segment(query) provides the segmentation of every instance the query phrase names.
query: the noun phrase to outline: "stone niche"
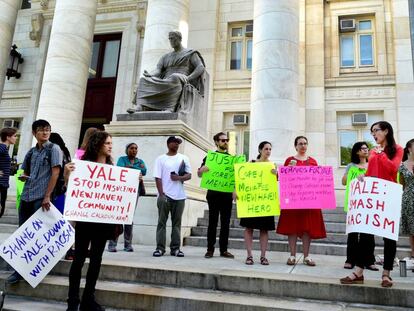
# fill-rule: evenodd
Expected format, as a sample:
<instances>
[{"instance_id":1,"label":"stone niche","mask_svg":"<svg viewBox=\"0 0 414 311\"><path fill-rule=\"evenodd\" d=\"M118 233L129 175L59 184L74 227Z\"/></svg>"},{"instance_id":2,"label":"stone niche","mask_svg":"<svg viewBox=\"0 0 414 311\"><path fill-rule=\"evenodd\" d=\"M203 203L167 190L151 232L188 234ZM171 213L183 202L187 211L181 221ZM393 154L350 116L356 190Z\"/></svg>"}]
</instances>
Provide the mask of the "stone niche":
<instances>
[{"instance_id":1,"label":"stone niche","mask_svg":"<svg viewBox=\"0 0 414 311\"><path fill-rule=\"evenodd\" d=\"M127 144L133 142L138 145L138 157L144 160L148 169L144 181L146 189L146 196L139 198L134 217L134 232L133 243L156 246L156 229L158 218L158 211L156 203L157 193L153 176L153 169L155 160L158 156L167 152L166 140L170 135L179 136L183 141L179 148L179 152L189 157L192 170L192 179L185 183L185 189L187 196L182 221L181 238L191 234L191 227L196 226L198 217L202 217L207 206L205 199L206 192L199 187L200 181L197 175L197 171L207 150L213 148L210 142L197 129L203 130L195 123L198 118L203 125L202 118L206 119L207 114L191 115L196 117L190 122L196 129L185 122L185 118L178 113L152 112L138 112L140 113L118 115L116 120L106 126L106 130L113 136L113 153L114 161L125 154L125 148ZM169 246L171 227L171 223L168 219L167 226L167 251ZM123 236L118 240L120 248L123 244Z\"/></svg>"}]
</instances>

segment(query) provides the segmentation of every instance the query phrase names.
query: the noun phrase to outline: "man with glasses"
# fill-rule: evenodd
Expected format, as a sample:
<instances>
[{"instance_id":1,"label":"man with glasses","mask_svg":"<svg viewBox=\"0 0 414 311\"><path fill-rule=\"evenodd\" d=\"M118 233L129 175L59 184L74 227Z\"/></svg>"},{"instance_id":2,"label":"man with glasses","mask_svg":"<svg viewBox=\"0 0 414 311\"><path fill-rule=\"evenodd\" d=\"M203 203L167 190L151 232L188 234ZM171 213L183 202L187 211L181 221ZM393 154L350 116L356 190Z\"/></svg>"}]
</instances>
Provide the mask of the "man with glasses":
<instances>
[{"instance_id":1,"label":"man with glasses","mask_svg":"<svg viewBox=\"0 0 414 311\"><path fill-rule=\"evenodd\" d=\"M19 227L28 220L40 207L44 210L49 210L52 198L52 194L58 178L63 159L63 155L59 146L48 141L51 133L51 125L45 120L39 119L32 123L32 133L36 140L36 145L29 150L25 157L21 168L25 171L19 178L22 181L26 181L21 196L21 202L19 210ZM13 274L8 277L7 283L13 284L23 279L16 270Z\"/></svg>"},{"instance_id":2,"label":"man with glasses","mask_svg":"<svg viewBox=\"0 0 414 311\"><path fill-rule=\"evenodd\" d=\"M207 251L204 258L212 258L214 254L216 239L216 233L219 215L221 224L219 243L221 257L230 258L235 258L227 249L228 245L229 227L232 208L232 193L209 190L207 192L207 200L209 208L209 222L207 236ZM226 134L222 132L218 132L213 138L217 148L216 152L228 154L228 144L229 140ZM209 170L205 164L206 160L206 156L198 170L198 176L201 177L203 173Z\"/></svg>"}]
</instances>

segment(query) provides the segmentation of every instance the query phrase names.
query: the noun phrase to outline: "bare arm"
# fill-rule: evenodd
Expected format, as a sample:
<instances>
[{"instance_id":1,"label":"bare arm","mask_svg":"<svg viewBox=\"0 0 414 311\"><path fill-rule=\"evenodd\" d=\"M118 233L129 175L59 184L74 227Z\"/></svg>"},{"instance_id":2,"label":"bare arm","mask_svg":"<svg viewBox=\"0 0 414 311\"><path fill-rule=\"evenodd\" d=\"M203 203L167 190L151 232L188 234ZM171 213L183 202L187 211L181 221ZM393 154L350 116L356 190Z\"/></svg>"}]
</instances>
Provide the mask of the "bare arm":
<instances>
[{"instance_id":1,"label":"bare arm","mask_svg":"<svg viewBox=\"0 0 414 311\"><path fill-rule=\"evenodd\" d=\"M163 196L164 196L163 188L162 184L162 180L159 178L155 178L156 187L159 195L160 197Z\"/></svg>"},{"instance_id":2,"label":"bare arm","mask_svg":"<svg viewBox=\"0 0 414 311\"><path fill-rule=\"evenodd\" d=\"M171 180L175 181L179 181L183 182L191 179L192 176L191 173L187 173L182 176L180 176L176 174L172 174L171 176Z\"/></svg>"}]
</instances>

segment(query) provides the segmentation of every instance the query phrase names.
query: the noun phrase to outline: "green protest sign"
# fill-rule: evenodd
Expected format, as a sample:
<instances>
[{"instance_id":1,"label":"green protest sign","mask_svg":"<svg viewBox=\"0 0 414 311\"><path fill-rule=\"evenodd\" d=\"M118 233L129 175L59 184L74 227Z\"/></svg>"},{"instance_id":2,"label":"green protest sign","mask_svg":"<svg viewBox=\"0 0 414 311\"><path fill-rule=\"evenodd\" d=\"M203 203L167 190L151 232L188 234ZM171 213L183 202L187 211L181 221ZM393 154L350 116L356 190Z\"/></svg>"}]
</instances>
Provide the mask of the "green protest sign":
<instances>
[{"instance_id":1,"label":"green protest sign","mask_svg":"<svg viewBox=\"0 0 414 311\"><path fill-rule=\"evenodd\" d=\"M344 211L347 212L348 210L348 197L351 181L358 177L358 176L366 173L366 169L360 168L356 166L353 166L349 168L347 175L346 190L345 194Z\"/></svg>"},{"instance_id":2,"label":"green protest sign","mask_svg":"<svg viewBox=\"0 0 414 311\"><path fill-rule=\"evenodd\" d=\"M280 208L277 181L275 175L271 172L275 167L274 163L268 162L258 162L254 163L243 163L235 165L235 178L237 198L237 218L271 216L280 215Z\"/></svg>"},{"instance_id":3,"label":"green protest sign","mask_svg":"<svg viewBox=\"0 0 414 311\"><path fill-rule=\"evenodd\" d=\"M223 192L233 192L235 187L234 168L234 163L242 163L246 162L245 155L238 156L234 156L223 153L218 152L208 151L208 152L205 164L209 169L209 171L203 173L200 187L205 189L218 191Z\"/></svg>"},{"instance_id":4,"label":"green protest sign","mask_svg":"<svg viewBox=\"0 0 414 311\"><path fill-rule=\"evenodd\" d=\"M19 169L14 176L16 185L16 206L17 210L19 209L21 200L21 194L22 194L25 183L26 182L21 181L18 179L24 172L24 170L23 169Z\"/></svg>"}]
</instances>

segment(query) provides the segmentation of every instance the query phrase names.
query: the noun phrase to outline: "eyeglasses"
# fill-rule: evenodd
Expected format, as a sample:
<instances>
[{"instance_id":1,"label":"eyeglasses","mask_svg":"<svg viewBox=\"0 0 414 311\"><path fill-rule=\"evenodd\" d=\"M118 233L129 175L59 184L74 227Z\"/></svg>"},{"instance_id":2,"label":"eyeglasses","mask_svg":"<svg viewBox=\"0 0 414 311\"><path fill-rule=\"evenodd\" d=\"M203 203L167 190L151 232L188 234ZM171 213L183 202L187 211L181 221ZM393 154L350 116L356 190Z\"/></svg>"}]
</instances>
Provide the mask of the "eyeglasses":
<instances>
[{"instance_id":1,"label":"eyeglasses","mask_svg":"<svg viewBox=\"0 0 414 311\"><path fill-rule=\"evenodd\" d=\"M229 139L219 139L220 142L229 142Z\"/></svg>"},{"instance_id":2,"label":"eyeglasses","mask_svg":"<svg viewBox=\"0 0 414 311\"><path fill-rule=\"evenodd\" d=\"M366 147L362 147L362 148L359 149L361 150L368 150L370 149Z\"/></svg>"},{"instance_id":3,"label":"eyeglasses","mask_svg":"<svg viewBox=\"0 0 414 311\"><path fill-rule=\"evenodd\" d=\"M306 142L302 143L298 143L297 145L301 146L305 146L309 144Z\"/></svg>"},{"instance_id":4,"label":"eyeglasses","mask_svg":"<svg viewBox=\"0 0 414 311\"><path fill-rule=\"evenodd\" d=\"M371 130L371 134L373 135L379 131L381 131L383 130L379 128L375 128Z\"/></svg>"}]
</instances>

